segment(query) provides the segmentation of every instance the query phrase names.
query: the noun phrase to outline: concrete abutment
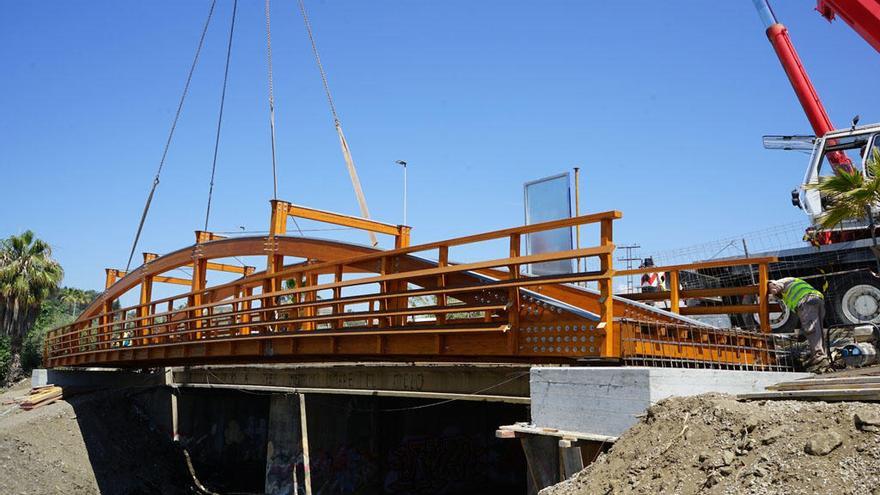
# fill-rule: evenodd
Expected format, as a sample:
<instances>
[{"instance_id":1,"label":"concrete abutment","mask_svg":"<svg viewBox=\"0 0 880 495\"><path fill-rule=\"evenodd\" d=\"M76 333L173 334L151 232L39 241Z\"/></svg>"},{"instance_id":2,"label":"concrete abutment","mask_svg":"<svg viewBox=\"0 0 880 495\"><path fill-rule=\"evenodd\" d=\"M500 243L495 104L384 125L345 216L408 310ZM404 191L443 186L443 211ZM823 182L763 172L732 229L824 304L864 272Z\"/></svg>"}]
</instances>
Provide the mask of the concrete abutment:
<instances>
[{"instance_id":1,"label":"concrete abutment","mask_svg":"<svg viewBox=\"0 0 880 495\"><path fill-rule=\"evenodd\" d=\"M71 389L126 387L143 389L134 396L161 433L189 451L197 475L206 486L221 491L263 491L267 493L305 493L305 486L341 491L359 489L366 493L483 493L500 490L510 493L532 493L571 476L612 444L651 405L667 397L693 395L706 392L743 393L762 391L766 385L798 378L806 374L668 368L523 366L358 363L354 365L291 365L176 368L153 373L83 370L52 370L34 373L35 386L50 382Z\"/></svg>"}]
</instances>

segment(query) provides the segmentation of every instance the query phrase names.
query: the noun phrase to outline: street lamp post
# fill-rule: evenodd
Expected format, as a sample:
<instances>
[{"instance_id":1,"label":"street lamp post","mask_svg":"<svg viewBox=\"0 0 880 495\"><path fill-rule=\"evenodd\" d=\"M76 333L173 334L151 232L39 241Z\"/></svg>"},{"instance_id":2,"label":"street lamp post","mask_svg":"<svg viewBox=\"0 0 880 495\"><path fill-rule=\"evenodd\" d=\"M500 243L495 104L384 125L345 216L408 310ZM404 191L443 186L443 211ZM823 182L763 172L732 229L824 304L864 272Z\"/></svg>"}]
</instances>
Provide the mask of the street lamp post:
<instances>
[{"instance_id":1,"label":"street lamp post","mask_svg":"<svg viewBox=\"0 0 880 495\"><path fill-rule=\"evenodd\" d=\"M407 162L403 160L396 160L395 163L403 167L403 224L407 226Z\"/></svg>"}]
</instances>

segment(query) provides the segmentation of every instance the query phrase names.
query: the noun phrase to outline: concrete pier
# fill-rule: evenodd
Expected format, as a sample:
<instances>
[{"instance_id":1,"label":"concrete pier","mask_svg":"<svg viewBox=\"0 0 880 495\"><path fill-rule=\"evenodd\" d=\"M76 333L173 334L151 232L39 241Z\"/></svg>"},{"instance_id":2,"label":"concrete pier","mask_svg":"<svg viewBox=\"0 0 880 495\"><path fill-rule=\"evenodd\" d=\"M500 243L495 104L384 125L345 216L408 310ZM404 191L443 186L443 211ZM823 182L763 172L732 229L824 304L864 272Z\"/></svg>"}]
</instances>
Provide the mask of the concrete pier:
<instances>
[{"instance_id":1,"label":"concrete pier","mask_svg":"<svg viewBox=\"0 0 880 495\"><path fill-rule=\"evenodd\" d=\"M271 396L269 403L268 434L266 454L266 470L265 491L266 495L281 495L297 493L300 479L297 475L297 466L300 462L303 451L301 443L302 433L300 425L300 404L298 396L291 394L276 394Z\"/></svg>"},{"instance_id":2,"label":"concrete pier","mask_svg":"<svg viewBox=\"0 0 880 495\"><path fill-rule=\"evenodd\" d=\"M633 367L532 367L530 377L531 421L535 426L616 437L635 424L638 416L654 403L672 396L689 396L712 392L734 394L760 392L768 385L810 376L806 373L697 369Z\"/></svg>"}]
</instances>

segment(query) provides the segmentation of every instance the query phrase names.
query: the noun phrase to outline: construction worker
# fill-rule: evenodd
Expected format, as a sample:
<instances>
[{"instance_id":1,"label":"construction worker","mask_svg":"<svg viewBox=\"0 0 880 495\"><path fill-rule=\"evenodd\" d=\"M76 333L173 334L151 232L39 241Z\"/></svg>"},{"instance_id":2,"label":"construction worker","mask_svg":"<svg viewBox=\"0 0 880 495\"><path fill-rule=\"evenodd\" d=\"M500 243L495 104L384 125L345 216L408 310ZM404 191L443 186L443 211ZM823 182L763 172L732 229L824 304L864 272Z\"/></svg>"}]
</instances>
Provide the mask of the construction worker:
<instances>
[{"instance_id":1,"label":"construction worker","mask_svg":"<svg viewBox=\"0 0 880 495\"><path fill-rule=\"evenodd\" d=\"M666 284L665 275L657 272L643 274L641 280L641 291L644 293L666 291ZM644 259L640 267L641 268L649 268L655 266L653 258L649 257Z\"/></svg>"},{"instance_id":2,"label":"construction worker","mask_svg":"<svg viewBox=\"0 0 880 495\"><path fill-rule=\"evenodd\" d=\"M822 325L825 314L824 298L821 292L814 288L802 279L790 277L780 279L768 282L768 290L771 295L781 298L783 303L792 313L796 313L801 323L801 328L807 337L810 350L810 356L804 363L808 372L823 373L831 370L830 361L825 351Z\"/></svg>"}]
</instances>

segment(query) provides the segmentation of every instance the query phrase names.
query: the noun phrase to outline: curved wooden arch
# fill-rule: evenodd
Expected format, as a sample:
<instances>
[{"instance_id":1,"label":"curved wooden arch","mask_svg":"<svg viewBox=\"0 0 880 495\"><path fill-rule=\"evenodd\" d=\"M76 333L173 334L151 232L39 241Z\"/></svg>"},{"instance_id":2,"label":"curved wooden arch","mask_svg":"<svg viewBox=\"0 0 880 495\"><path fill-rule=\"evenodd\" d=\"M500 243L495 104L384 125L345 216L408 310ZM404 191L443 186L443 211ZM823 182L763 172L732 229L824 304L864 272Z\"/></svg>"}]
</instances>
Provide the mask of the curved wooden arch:
<instances>
[{"instance_id":1,"label":"curved wooden arch","mask_svg":"<svg viewBox=\"0 0 880 495\"><path fill-rule=\"evenodd\" d=\"M100 314L105 301L114 301L132 289L140 285L146 276L157 276L178 268L192 266L195 259L219 259L237 256L265 256L272 254L321 261L332 261L380 252L378 249L355 244L316 238L280 236L272 238L265 236L249 236L216 240L192 245L161 256L132 270L105 290L102 295L90 304L76 321L86 320ZM274 251L266 250L271 242L277 247ZM254 275L265 273L262 271Z\"/></svg>"},{"instance_id":2,"label":"curved wooden arch","mask_svg":"<svg viewBox=\"0 0 880 495\"><path fill-rule=\"evenodd\" d=\"M278 236L271 238L267 236L248 236L215 240L195 244L161 256L132 270L108 288L82 312L76 321L84 321L95 317L105 310L105 302L117 300L126 293L142 284L146 277L160 275L181 267L192 267L195 260L200 259L206 260L245 256L265 256L271 255L299 258L315 262L330 262L352 259L351 263L345 266L345 273L380 273L381 267L377 259L358 260L364 256L380 254L383 250L366 246L338 241L304 237ZM217 301L234 295L233 286L250 287L259 286L267 270L262 270L225 284L213 293ZM402 255L399 259L399 268L405 271L434 267L437 263L412 255ZM460 282L465 278L472 279L480 275L456 273L449 276L449 282ZM424 284L428 287L436 286L436 279L424 279ZM285 265L282 269L291 268L297 264ZM328 271L316 270L316 273L332 273ZM275 246L274 251L266 248L271 245Z\"/></svg>"}]
</instances>

